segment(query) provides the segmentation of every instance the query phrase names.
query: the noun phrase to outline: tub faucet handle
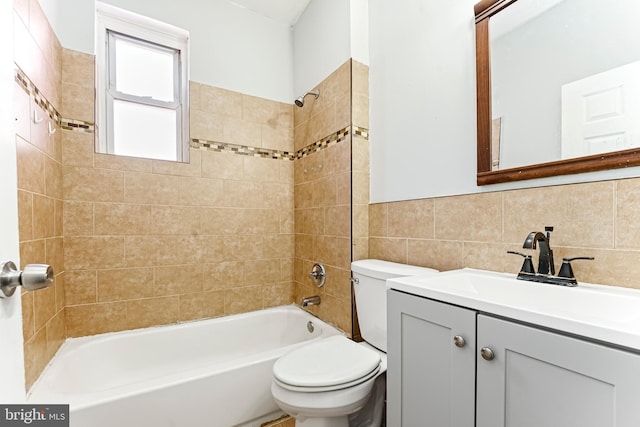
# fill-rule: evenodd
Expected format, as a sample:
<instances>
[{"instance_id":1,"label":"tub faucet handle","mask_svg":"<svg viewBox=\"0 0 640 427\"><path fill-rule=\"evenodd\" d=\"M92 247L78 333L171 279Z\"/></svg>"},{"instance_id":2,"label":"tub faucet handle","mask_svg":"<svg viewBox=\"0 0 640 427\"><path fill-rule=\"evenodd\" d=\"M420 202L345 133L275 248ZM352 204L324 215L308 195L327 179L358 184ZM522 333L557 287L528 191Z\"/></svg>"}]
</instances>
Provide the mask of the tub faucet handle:
<instances>
[{"instance_id":1,"label":"tub faucet handle","mask_svg":"<svg viewBox=\"0 0 640 427\"><path fill-rule=\"evenodd\" d=\"M315 263L312 268L311 272L308 274L311 279L316 286L317 287L323 287L326 281L326 272L323 265L319 263Z\"/></svg>"}]
</instances>

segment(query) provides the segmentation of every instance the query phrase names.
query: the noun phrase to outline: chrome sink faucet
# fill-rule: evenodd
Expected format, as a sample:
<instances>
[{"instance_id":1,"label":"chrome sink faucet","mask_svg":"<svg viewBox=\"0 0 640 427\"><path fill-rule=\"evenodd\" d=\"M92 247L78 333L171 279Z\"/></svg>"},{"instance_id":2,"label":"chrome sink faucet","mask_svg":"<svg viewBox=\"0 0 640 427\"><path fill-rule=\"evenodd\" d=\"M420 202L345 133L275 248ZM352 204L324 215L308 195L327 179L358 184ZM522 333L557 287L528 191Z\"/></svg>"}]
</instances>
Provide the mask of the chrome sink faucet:
<instances>
[{"instance_id":1,"label":"chrome sink faucet","mask_svg":"<svg viewBox=\"0 0 640 427\"><path fill-rule=\"evenodd\" d=\"M523 245L523 248L528 249L536 249L539 244L539 251L538 274L546 274L555 275L555 268L553 256L553 251L550 246L550 234L553 230L553 227L545 227L546 236L541 232L531 232L527 237Z\"/></svg>"}]
</instances>

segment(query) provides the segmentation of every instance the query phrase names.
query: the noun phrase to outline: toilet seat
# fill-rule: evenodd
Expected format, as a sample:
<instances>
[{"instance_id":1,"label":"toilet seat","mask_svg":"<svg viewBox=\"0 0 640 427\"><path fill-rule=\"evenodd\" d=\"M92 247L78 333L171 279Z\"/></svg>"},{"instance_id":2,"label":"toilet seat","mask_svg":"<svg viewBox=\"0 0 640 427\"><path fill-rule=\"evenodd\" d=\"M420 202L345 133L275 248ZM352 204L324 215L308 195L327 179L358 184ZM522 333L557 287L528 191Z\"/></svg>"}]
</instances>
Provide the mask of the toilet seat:
<instances>
[{"instance_id":1,"label":"toilet seat","mask_svg":"<svg viewBox=\"0 0 640 427\"><path fill-rule=\"evenodd\" d=\"M376 368L365 376L355 380L345 383L328 386L296 386L284 383L280 381L274 377L273 379L276 384L285 389L293 391L310 393L317 392L322 392L338 390L355 386L377 376L381 369L380 364Z\"/></svg>"},{"instance_id":2,"label":"toilet seat","mask_svg":"<svg viewBox=\"0 0 640 427\"><path fill-rule=\"evenodd\" d=\"M377 375L380 370L381 358L377 352L360 345L341 335L337 335L316 341L286 354L276 361L273 370L275 383L288 390L304 392L318 392L336 390L351 387L366 381Z\"/></svg>"}]
</instances>

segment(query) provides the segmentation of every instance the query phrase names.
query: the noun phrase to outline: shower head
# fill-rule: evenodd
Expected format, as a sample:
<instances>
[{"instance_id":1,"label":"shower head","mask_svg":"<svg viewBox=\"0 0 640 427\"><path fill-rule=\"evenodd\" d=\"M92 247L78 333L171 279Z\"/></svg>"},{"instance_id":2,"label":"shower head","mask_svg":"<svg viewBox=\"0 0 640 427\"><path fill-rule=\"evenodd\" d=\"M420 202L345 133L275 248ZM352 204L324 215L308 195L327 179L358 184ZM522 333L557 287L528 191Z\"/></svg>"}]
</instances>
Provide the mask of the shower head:
<instances>
[{"instance_id":1,"label":"shower head","mask_svg":"<svg viewBox=\"0 0 640 427\"><path fill-rule=\"evenodd\" d=\"M320 91L317 89L311 91L307 92L302 96L300 96L294 101L295 105L299 107L303 107L304 103L304 98L308 95L314 95L316 100L318 98Z\"/></svg>"}]
</instances>

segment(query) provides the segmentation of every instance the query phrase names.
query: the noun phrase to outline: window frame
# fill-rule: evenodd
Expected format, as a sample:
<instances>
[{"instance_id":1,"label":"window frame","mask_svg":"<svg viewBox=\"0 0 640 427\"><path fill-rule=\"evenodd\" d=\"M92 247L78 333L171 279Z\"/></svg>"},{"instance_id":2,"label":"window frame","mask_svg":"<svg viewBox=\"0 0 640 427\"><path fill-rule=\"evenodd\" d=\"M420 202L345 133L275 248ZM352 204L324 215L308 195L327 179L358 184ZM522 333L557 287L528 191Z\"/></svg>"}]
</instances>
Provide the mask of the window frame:
<instances>
[{"instance_id":1,"label":"window frame","mask_svg":"<svg viewBox=\"0 0 640 427\"><path fill-rule=\"evenodd\" d=\"M188 58L189 48L189 31L96 1L96 116L95 147L97 153L114 154L113 136L111 131L113 127L113 101L118 100L143 105L176 110L176 162L189 162L189 62ZM126 41L159 50L174 52L177 56L174 60L174 102L167 102L115 91L115 60L110 60L113 56L116 37ZM147 157L153 159L152 153Z\"/></svg>"}]
</instances>

